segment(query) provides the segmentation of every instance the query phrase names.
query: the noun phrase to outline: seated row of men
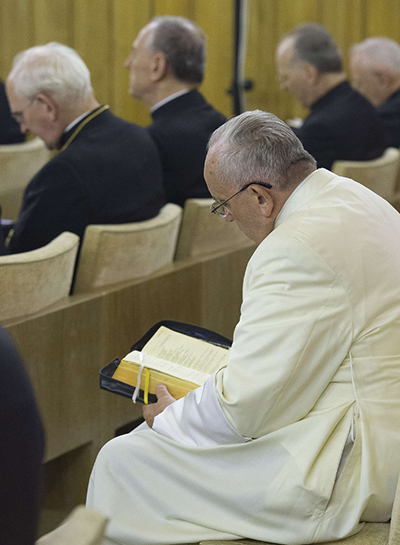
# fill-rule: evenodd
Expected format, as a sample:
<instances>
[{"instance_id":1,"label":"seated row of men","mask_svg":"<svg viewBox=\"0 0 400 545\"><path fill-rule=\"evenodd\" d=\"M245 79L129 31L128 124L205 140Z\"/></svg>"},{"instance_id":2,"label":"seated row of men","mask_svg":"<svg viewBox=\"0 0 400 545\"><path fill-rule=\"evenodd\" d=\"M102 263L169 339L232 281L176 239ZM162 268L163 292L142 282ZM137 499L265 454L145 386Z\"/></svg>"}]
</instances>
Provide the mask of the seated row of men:
<instances>
[{"instance_id":1,"label":"seated row of men","mask_svg":"<svg viewBox=\"0 0 400 545\"><path fill-rule=\"evenodd\" d=\"M108 224L141 221L155 216L167 201L183 204L187 197L209 197L202 173L207 141L212 131L225 121L225 117L210 106L197 90L203 78L205 59L205 35L195 24L180 18L163 17L152 21L140 34L125 64L130 71L130 92L151 107L154 124L145 129L114 116L107 106L98 104L91 87L89 70L75 51L64 45L53 43L29 49L17 56L6 83L7 94L13 116L19 122L22 132L29 130L43 139L48 148L60 150L32 180L25 191L21 211L8 245L9 253L17 253L32 250L48 243L63 231L71 231L82 237L86 226L93 223Z\"/></svg>"},{"instance_id":2,"label":"seated row of men","mask_svg":"<svg viewBox=\"0 0 400 545\"><path fill-rule=\"evenodd\" d=\"M91 87L89 70L76 52L69 47L56 43L31 48L16 56L6 87L11 110L23 133L29 130L43 139L48 148L61 150L32 180L26 189L19 217L8 243L8 253L18 253L35 249L48 243L62 232L68 230L82 237L87 224L123 223L146 220L156 215L165 202L173 202L182 206L187 198L210 197L202 174L208 138L227 119L204 100L198 89L203 79L205 63L205 35L197 25L181 17L158 17L141 30L124 65L130 72L129 93L150 107L153 123L145 129L114 116L107 106L98 104ZM379 157L389 145L400 146L400 89L400 46L389 40L369 40L353 48L352 66L357 87L369 100L350 86L343 71L339 50L327 30L319 24L309 23L297 27L282 40L277 50L277 67L282 87L293 93L310 112L300 129L293 129L305 147L315 158L319 167L331 168L335 160L367 160ZM367 72L372 64L374 68L375 86ZM391 111L397 108L397 118ZM389 76L391 66L393 77Z\"/></svg>"}]
</instances>

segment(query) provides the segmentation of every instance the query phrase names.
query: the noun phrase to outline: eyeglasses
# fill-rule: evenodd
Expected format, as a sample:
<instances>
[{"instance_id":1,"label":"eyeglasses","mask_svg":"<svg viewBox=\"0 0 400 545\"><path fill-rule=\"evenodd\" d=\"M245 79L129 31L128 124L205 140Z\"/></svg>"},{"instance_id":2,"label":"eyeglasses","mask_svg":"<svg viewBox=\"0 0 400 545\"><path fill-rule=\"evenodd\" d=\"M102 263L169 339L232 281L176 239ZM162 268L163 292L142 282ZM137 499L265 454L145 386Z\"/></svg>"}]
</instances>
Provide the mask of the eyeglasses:
<instances>
[{"instance_id":1,"label":"eyeglasses","mask_svg":"<svg viewBox=\"0 0 400 545\"><path fill-rule=\"evenodd\" d=\"M12 111L11 113L11 117L19 124L23 123L24 121L24 111L28 109L33 103L36 99L36 97L33 97L30 101L28 105L24 110L16 111Z\"/></svg>"},{"instance_id":2,"label":"eyeglasses","mask_svg":"<svg viewBox=\"0 0 400 545\"><path fill-rule=\"evenodd\" d=\"M272 190L272 184L255 181L252 181L243 187L233 195L224 201L219 200L215 200L210 207L211 212L221 217L225 218L229 214L229 210L226 206L227 202L240 193L245 190L253 184L262 186Z\"/></svg>"}]
</instances>

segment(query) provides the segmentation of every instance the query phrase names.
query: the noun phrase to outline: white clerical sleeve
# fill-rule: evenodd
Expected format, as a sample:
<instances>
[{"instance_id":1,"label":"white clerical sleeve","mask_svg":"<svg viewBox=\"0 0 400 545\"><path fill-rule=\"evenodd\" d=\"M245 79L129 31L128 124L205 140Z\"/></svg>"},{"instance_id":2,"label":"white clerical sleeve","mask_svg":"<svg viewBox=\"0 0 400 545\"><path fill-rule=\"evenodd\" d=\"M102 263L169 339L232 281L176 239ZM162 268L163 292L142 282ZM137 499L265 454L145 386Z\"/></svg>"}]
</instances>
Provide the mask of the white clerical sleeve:
<instances>
[{"instance_id":1,"label":"white clerical sleeve","mask_svg":"<svg viewBox=\"0 0 400 545\"><path fill-rule=\"evenodd\" d=\"M154 430L186 443L200 445L237 443L260 437L304 418L311 410L348 354L352 340L352 321L347 292L340 278L316 250L294 236L279 236L275 231L263 241L251 259L246 273L240 321L236 329L227 367L216 373L206 384L172 405L155 419Z\"/></svg>"},{"instance_id":2,"label":"white clerical sleeve","mask_svg":"<svg viewBox=\"0 0 400 545\"><path fill-rule=\"evenodd\" d=\"M245 442L250 439L243 437L235 431L226 418L218 402L215 387L215 375L212 375L203 386L196 389L166 408L162 413L154 418L153 430L186 445L209 446L220 444L236 444Z\"/></svg>"},{"instance_id":3,"label":"white clerical sleeve","mask_svg":"<svg viewBox=\"0 0 400 545\"><path fill-rule=\"evenodd\" d=\"M334 386L329 383L349 353L353 339L352 315L348 291L341 275L337 273L343 261L350 258L343 240L336 240L334 249L328 248L316 221L314 241L297 226L278 229L265 239L253 255L246 272L241 318L236 329L227 367L216 375L216 389L219 402L224 413L233 427L242 435L258 438L297 422L307 416L326 389Z\"/></svg>"}]
</instances>

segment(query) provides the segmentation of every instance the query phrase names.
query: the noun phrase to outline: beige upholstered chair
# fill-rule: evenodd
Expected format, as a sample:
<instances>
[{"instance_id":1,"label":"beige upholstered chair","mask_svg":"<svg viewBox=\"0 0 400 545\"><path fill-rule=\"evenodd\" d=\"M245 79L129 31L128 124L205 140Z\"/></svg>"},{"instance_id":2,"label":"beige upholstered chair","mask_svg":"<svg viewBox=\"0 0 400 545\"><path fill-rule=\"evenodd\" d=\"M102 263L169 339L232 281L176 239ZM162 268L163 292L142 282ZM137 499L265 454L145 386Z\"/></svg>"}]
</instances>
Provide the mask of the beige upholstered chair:
<instances>
[{"instance_id":1,"label":"beige upholstered chair","mask_svg":"<svg viewBox=\"0 0 400 545\"><path fill-rule=\"evenodd\" d=\"M213 199L188 199L185 203L175 259L180 260L195 257L203 256L226 250L242 247L253 244L247 236L242 233L235 222L228 222L221 218L210 212L210 205L214 202Z\"/></svg>"},{"instance_id":2,"label":"beige upholstered chair","mask_svg":"<svg viewBox=\"0 0 400 545\"><path fill-rule=\"evenodd\" d=\"M40 538L35 545L102 545L105 530L107 525L108 519L99 513L81 506L77 506L71 513L63 523L53 531Z\"/></svg>"},{"instance_id":3,"label":"beige upholstered chair","mask_svg":"<svg viewBox=\"0 0 400 545\"><path fill-rule=\"evenodd\" d=\"M369 161L335 161L332 167L332 171L338 175L350 178L364 185L384 198L388 200L394 195L397 182L397 179L400 168L400 151L395 148L388 148L380 158Z\"/></svg>"},{"instance_id":4,"label":"beige upholstered chair","mask_svg":"<svg viewBox=\"0 0 400 545\"><path fill-rule=\"evenodd\" d=\"M399 212L400 212L400 192L399 190L389 201L391 205Z\"/></svg>"},{"instance_id":5,"label":"beige upholstered chair","mask_svg":"<svg viewBox=\"0 0 400 545\"><path fill-rule=\"evenodd\" d=\"M2 208L2 218L16 220L21 206L23 194L27 185L32 178L50 158L50 153L46 148L44 142L38 136L32 140L23 143L8 145L0 145L0 205Z\"/></svg>"},{"instance_id":6,"label":"beige upholstered chair","mask_svg":"<svg viewBox=\"0 0 400 545\"><path fill-rule=\"evenodd\" d=\"M169 203L165 205L155 218L141 222L115 225L89 225L86 229L77 270L74 293L79 293L92 291L97 288L145 276L154 272L173 261L182 213L182 209L177 205Z\"/></svg>"},{"instance_id":7,"label":"beige upholstered chair","mask_svg":"<svg viewBox=\"0 0 400 545\"><path fill-rule=\"evenodd\" d=\"M357 534L348 538L342 539L335 541L325 542L320 545L400 545L400 479L397 484L397 488L392 511L391 523L366 523L361 531ZM273 545L273 544L246 539L242 540L220 540L202 541L199 545Z\"/></svg>"},{"instance_id":8,"label":"beige upholstered chair","mask_svg":"<svg viewBox=\"0 0 400 545\"><path fill-rule=\"evenodd\" d=\"M0 288L1 292L0 305L0 320L5 320L34 313L68 296L70 290L79 240L78 236L68 232L64 232L44 247L28 252L0 257Z\"/></svg>"}]
</instances>

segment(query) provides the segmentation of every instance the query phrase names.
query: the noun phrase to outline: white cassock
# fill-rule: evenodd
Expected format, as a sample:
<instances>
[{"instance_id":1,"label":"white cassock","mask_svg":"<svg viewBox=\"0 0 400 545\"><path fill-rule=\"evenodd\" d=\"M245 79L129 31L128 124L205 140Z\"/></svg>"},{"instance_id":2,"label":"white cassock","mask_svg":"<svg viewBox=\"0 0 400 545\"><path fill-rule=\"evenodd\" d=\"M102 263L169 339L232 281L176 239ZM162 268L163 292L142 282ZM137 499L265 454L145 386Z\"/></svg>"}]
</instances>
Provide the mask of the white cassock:
<instances>
[{"instance_id":1,"label":"white cassock","mask_svg":"<svg viewBox=\"0 0 400 545\"><path fill-rule=\"evenodd\" d=\"M387 202L359 184L322 169L311 174L291 195L276 221L275 229L259 246L249 262L245 277L240 321L236 328L228 366L156 417L153 429L143 425L133 432L110 441L100 452L90 480L87 505L111 517L106 544L173 544L242 537L287 544L302 544L337 539L361 530L360 521L388 521L400 466L400 216Z\"/></svg>"}]
</instances>

